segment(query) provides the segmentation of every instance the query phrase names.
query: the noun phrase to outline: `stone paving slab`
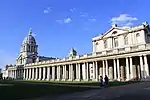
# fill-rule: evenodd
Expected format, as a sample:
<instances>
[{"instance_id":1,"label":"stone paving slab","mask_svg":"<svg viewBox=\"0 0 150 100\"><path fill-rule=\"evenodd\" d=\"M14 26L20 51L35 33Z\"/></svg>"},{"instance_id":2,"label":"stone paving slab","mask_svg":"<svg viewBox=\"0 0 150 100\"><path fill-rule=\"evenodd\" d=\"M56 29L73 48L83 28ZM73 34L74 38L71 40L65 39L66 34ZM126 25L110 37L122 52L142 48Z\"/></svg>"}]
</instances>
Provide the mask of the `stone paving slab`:
<instances>
[{"instance_id":1,"label":"stone paving slab","mask_svg":"<svg viewBox=\"0 0 150 100\"><path fill-rule=\"evenodd\" d=\"M33 99L27 99L30 100L150 100L149 97L150 99L150 89L149 91L150 86L150 82L144 82L140 83L137 83L126 85L114 87L107 88L95 89L87 91L74 93L70 94L68 94L57 97L52 98L47 96L39 98Z\"/></svg>"},{"instance_id":2,"label":"stone paving slab","mask_svg":"<svg viewBox=\"0 0 150 100\"><path fill-rule=\"evenodd\" d=\"M62 98L65 100L78 100L76 99L81 100L113 100L113 99L115 100L115 98L118 100L123 100L120 98L125 98L121 96L130 95L132 95L132 93L135 98L134 94L140 91L144 91L144 88L150 87L150 82L142 82L144 83L139 83L127 85L114 87L107 88L101 89L97 90L99 89L84 92L80 93L75 93L69 96L70 95L64 96L62 96L57 98L51 99L46 99L49 100L60 100ZM149 93L150 93L150 91L145 91ZM128 100L130 99L125 99ZM140 99L143 100L145 99ZM134 100L133 98L132 100ZM141 95L142 97L142 94Z\"/></svg>"}]
</instances>

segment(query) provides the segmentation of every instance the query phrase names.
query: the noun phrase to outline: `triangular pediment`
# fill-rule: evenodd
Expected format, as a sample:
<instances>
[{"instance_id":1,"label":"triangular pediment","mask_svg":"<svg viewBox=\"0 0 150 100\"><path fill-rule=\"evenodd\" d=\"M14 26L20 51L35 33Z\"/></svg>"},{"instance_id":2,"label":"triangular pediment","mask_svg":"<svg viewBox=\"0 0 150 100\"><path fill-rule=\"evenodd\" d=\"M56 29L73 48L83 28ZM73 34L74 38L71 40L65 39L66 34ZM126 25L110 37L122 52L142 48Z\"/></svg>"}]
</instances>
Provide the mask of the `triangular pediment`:
<instances>
[{"instance_id":1,"label":"triangular pediment","mask_svg":"<svg viewBox=\"0 0 150 100\"><path fill-rule=\"evenodd\" d=\"M102 38L106 38L119 35L120 34L122 34L129 31L126 29L124 29L116 27L113 27L111 28L103 34Z\"/></svg>"}]
</instances>

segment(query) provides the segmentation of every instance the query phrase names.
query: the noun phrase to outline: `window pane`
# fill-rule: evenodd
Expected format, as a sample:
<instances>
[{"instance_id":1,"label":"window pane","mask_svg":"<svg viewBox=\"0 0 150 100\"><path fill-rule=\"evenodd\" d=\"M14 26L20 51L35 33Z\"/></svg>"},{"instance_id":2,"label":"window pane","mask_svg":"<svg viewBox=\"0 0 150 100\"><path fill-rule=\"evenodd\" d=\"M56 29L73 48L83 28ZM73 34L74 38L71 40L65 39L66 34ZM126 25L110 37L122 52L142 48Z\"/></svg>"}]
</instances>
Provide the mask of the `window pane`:
<instances>
[{"instance_id":1,"label":"window pane","mask_svg":"<svg viewBox=\"0 0 150 100\"><path fill-rule=\"evenodd\" d=\"M118 47L118 38L114 38L114 46L117 47Z\"/></svg>"},{"instance_id":2,"label":"window pane","mask_svg":"<svg viewBox=\"0 0 150 100\"><path fill-rule=\"evenodd\" d=\"M127 45L128 45L128 37L126 35L124 38L124 44Z\"/></svg>"},{"instance_id":3,"label":"window pane","mask_svg":"<svg viewBox=\"0 0 150 100\"><path fill-rule=\"evenodd\" d=\"M104 48L107 48L107 40L104 40Z\"/></svg>"}]
</instances>

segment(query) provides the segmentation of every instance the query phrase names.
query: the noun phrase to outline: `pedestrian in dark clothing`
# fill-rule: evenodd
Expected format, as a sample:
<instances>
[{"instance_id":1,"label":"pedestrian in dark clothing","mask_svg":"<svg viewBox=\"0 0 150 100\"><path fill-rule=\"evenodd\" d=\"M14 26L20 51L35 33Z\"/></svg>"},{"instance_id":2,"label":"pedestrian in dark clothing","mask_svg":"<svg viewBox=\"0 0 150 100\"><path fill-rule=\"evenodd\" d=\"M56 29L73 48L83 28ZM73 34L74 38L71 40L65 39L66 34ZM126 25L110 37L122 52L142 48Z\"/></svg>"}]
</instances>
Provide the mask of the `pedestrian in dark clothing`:
<instances>
[{"instance_id":1,"label":"pedestrian in dark clothing","mask_svg":"<svg viewBox=\"0 0 150 100\"><path fill-rule=\"evenodd\" d=\"M109 82L109 80L106 74L104 79L105 81L105 87L107 87Z\"/></svg>"},{"instance_id":2,"label":"pedestrian in dark clothing","mask_svg":"<svg viewBox=\"0 0 150 100\"><path fill-rule=\"evenodd\" d=\"M103 78L104 77L100 76L100 87L103 87L104 85Z\"/></svg>"}]
</instances>

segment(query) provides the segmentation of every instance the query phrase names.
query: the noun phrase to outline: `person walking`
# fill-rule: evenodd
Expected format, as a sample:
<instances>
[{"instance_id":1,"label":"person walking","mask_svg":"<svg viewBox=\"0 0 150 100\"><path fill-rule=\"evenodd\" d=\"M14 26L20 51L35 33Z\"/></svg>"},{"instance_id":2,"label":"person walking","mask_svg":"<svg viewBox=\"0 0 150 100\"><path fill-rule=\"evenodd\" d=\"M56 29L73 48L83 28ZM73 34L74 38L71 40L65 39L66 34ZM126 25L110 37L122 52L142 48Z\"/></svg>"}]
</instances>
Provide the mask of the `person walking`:
<instances>
[{"instance_id":1,"label":"person walking","mask_svg":"<svg viewBox=\"0 0 150 100\"><path fill-rule=\"evenodd\" d=\"M103 87L104 85L103 78L104 77L100 76L100 87Z\"/></svg>"},{"instance_id":2,"label":"person walking","mask_svg":"<svg viewBox=\"0 0 150 100\"><path fill-rule=\"evenodd\" d=\"M109 80L107 76L106 74L104 79L105 81L105 87L108 87Z\"/></svg>"}]
</instances>

